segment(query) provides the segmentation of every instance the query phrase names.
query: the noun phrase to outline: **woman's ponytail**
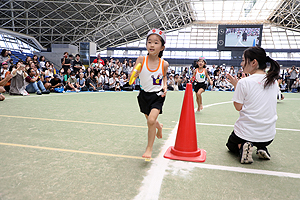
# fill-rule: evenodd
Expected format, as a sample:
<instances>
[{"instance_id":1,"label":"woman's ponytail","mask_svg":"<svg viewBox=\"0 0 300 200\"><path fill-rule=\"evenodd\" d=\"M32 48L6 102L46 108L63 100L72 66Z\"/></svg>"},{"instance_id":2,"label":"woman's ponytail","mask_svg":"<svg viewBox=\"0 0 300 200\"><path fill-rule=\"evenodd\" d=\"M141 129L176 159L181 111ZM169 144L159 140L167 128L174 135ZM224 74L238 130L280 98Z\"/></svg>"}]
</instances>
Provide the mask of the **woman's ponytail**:
<instances>
[{"instance_id":1,"label":"woman's ponytail","mask_svg":"<svg viewBox=\"0 0 300 200\"><path fill-rule=\"evenodd\" d=\"M270 64L270 68L268 72L267 72L265 85L264 86L265 88L271 85L279 76L280 70L280 66L277 61L274 60L268 56L266 58L266 62L269 62Z\"/></svg>"}]
</instances>

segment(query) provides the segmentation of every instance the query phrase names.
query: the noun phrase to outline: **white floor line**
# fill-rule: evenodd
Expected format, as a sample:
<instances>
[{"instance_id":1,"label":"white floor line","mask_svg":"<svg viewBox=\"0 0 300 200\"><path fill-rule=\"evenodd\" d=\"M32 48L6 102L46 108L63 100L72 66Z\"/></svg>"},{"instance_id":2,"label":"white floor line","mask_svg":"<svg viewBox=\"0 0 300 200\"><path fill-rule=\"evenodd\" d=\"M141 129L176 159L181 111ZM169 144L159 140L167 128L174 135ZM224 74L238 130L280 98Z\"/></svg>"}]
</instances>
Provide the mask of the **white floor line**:
<instances>
[{"instance_id":1,"label":"white floor line","mask_svg":"<svg viewBox=\"0 0 300 200\"><path fill-rule=\"evenodd\" d=\"M176 138L178 123L177 123L175 127L172 131L161 150L157 158L153 159L153 161L151 161L151 167L148 171L146 176L145 176L141 186L139 194L133 199L135 200L156 200L160 197L159 196L161 185L167 169L169 165L170 160L163 157L164 154L170 146L174 146L174 142Z\"/></svg>"},{"instance_id":2,"label":"white floor line","mask_svg":"<svg viewBox=\"0 0 300 200\"><path fill-rule=\"evenodd\" d=\"M300 174L295 173L283 172L266 170L252 169L240 167L234 167L226 166L216 165L201 163L191 162L177 161L173 161L171 162L170 163L170 168L174 168L175 170L179 168L183 171L190 171L194 168L210 169L217 170L227 171L245 173L255 174L264 175L275 176L282 177L295 178L300 179Z\"/></svg>"}]
</instances>

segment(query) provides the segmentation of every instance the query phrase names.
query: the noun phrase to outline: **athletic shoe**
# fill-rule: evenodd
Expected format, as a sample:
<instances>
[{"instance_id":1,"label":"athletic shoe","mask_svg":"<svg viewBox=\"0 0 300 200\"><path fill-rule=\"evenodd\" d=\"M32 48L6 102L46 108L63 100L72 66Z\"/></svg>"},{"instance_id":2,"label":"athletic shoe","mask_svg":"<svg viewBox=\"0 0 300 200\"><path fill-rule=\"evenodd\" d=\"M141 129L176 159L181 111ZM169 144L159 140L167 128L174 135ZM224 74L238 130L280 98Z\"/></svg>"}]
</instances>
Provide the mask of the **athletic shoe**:
<instances>
[{"instance_id":1,"label":"athletic shoe","mask_svg":"<svg viewBox=\"0 0 300 200\"><path fill-rule=\"evenodd\" d=\"M42 95L41 91L37 91L36 94L38 95Z\"/></svg>"},{"instance_id":2,"label":"athletic shoe","mask_svg":"<svg viewBox=\"0 0 300 200\"><path fill-rule=\"evenodd\" d=\"M240 150L241 156L241 163L244 164L249 164L253 163L252 152L253 154L253 144L251 142L248 142L244 143L244 144Z\"/></svg>"},{"instance_id":3,"label":"athletic shoe","mask_svg":"<svg viewBox=\"0 0 300 200\"><path fill-rule=\"evenodd\" d=\"M42 91L42 94L49 94L51 92L49 90L46 90Z\"/></svg>"},{"instance_id":4,"label":"athletic shoe","mask_svg":"<svg viewBox=\"0 0 300 200\"><path fill-rule=\"evenodd\" d=\"M256 153L260 159L269 160L270 160L270 156L271 157L268 151L267 152L267 148L266 150L259 149L259 151L258 149Z\"/></svg>"}]
</instances>

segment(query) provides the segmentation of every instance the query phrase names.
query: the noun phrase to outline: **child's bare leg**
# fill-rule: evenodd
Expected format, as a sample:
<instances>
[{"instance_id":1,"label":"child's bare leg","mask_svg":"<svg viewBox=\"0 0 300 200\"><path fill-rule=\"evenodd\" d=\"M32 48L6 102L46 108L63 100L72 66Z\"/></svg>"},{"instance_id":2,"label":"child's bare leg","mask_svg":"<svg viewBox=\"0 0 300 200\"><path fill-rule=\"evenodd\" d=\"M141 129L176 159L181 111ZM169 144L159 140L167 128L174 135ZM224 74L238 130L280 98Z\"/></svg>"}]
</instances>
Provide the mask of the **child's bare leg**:
<instances>
[{"instance_id":1,"label":"child's bare leg","mask_svg":"<svg viewBox=\"0 0 300 200\"><path fill-rule=\"evenodd\" d=\"M160 110L156 109L152 109L149 115L150 116L145 115L147 119L148 131L148 142L145 153L144 153L142 157L147 158L151 158L153 147L154 142L156 134L156 130L157 118L160 112Z\"/></svg>"},{"instance_id":2,"label":"child's bare leg","mask_svg":"<svg viewBox=\"0 0 300 200\"><path fill-rule=\"evenodd\" d=\"M156 137L159 139L163 138L162 137L162 132L163 124L159 123L157 119L156 122L156 126L157 130Z\"/></svg>"},{"instance_id":3,"label":"child's bare leg","mask_svg":"<svg viewBox=\"0 0 300 200\"><path fill-rule=\"evenodd\" d=\"M198 107L197 111L199 111L203 109L202 100L202 94L204 90L201 88L200 88L197 93L196 95L197 97L197 101Z\"/></svg>"}]
</instances>

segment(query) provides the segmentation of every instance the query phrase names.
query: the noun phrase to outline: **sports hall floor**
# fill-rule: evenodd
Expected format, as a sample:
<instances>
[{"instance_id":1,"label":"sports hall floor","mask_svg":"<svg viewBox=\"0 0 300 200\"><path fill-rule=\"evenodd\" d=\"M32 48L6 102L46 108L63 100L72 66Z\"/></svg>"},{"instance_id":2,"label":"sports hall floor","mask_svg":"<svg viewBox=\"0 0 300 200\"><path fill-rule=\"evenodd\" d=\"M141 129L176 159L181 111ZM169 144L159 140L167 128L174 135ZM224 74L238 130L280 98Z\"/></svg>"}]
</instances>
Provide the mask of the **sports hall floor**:
<instances>
[{"instance_id":1,"label":"sports hall floor","mask_svg":"<svg viewBox=\"0 0 300 200\"><path fill-rule=\"evenodd\" d=\"M278 102L277 134L274 141L269 147L271 161L262 161L254 154L254 163L250 165L244 165L240 164L237 157L229 153L225 145L228 137L238 116L231 102L232 92L208 92L203 93L204 110L195 114L197 131L198 147L207 151L207 155L205 163L197 163L171 160L163 158L166 149L175 144L176 132L176 126L179 121L184 92L168 92L162 115L159 116L159 121L164 124L163 139L155 141L152 161L148 162L141 158L147 144L147 129L145 117L139 111L136 99L137 92L122 92L70 93L43 95L39 96L32 94L27 97L6 95L6 100L0 103L0 200L15 199L76 199L135 199L140 200L155 199L166 200L201 199L300 199L300 94L284 93L285 100Z\"/></svg>"}]
</instances>

